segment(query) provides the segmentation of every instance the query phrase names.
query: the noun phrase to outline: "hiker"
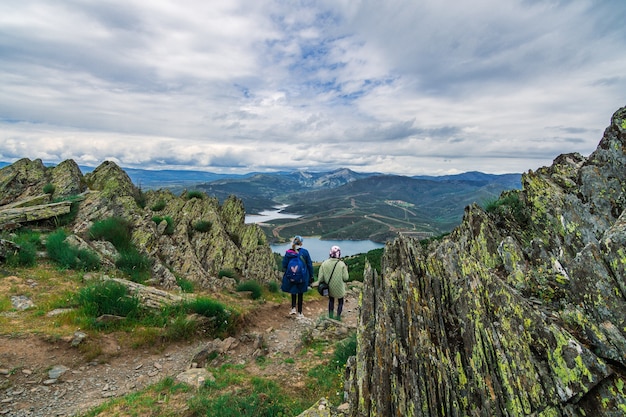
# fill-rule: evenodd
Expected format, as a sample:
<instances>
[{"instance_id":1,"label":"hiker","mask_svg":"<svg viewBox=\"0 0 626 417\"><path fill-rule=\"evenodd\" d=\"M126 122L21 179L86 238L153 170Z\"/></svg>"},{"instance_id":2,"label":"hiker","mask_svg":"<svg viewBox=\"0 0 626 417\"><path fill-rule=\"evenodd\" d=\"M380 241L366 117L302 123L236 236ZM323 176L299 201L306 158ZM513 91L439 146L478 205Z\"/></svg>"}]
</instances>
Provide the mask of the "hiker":
<instances>
[{"instance_id":1,"label":"hiker","mask_svg":"<svg viewBox=\"0 0 626 417\"><path fill-rule=\"evenodd\" d=\"M300 236L295 236L292 241L291 248L286 251L282 261L282 265L284 272L281 288L283 291L291 294L291 307L290 315L297 315L299 319L304 317L302 312L303 304L303 296L313 282L313 267L311 258L309 252L303 247L303 238Z\"/></svg>"},{"instance_id":2,"label":"hiker","mask_svg":"<svg viewBox=\"0 0 626 417\"><path fill-rule=\"evenodd\" d=\"M341 317L346 289L345 284L349 279L349 275L347 266L341 259L341 250L339 246L332 246L329 253L329 258L324 261L319 268L318 277L319 283L324 282L329 285L328 292L329 302L328 306L329 318L335 318L341 321ZM334 310L335 298L338 299L337 313L334 317Z\"/></svg>"}]
</instances>

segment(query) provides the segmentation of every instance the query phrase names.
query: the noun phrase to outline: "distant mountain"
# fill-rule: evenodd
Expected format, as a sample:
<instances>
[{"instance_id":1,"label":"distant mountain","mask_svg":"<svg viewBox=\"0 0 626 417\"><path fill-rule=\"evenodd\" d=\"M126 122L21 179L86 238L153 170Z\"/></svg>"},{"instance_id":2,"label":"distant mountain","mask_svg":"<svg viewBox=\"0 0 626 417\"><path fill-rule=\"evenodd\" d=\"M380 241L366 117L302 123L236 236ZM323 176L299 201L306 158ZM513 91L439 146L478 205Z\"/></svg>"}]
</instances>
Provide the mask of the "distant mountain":
<instances>
[{"instance_id":1,"label":"distant mountain","mask_svg":"<svg viewBox=\"0 0 626 417\"><path fill-rule=\"evenodd\" d=\"M324 189L332 189L376 174L357 173L348 169L339 169L328 172L313 172L300 170L291 172L284 172L257 174L244 178L231 178L195 185L196 189L204 191L209 195L217 197L221 202L231 195L235 195L242 199L247 213L258 213L280 204L287 203L292 196L309 191Z\"/></svg>"},{"instance_id":2,"label":"distant mountain","mask_svg":"<svg viewBox=\"0 0 626 417\"><path fill-rule=\"evenodd\" d=\"M521 174L508 174L498 175L473 172L442 176L412 176L385 175L378 173L358 173L348 169L340 169L324 172L314 172L302 170L267 173L232 174L219 174L200 171L124 169L134 184L143 190L165 188L176 194L186 190L198 190L217 198L223 203L232 194L242 199L247 214L256 214L280 205L288 205L287 212L303 215L297 220L275 220L262 225L270 241L286 239L294 234L315 235L330 239L369 239L381 242L401 232L425 237L448 232L460 222L465 206L475 202L481 204L497 199L502 191L521 188ZM79 166L83 173L92 172L94 167ZM8 164L0 162L0 167Z\"/></svg>"}]
</instances>

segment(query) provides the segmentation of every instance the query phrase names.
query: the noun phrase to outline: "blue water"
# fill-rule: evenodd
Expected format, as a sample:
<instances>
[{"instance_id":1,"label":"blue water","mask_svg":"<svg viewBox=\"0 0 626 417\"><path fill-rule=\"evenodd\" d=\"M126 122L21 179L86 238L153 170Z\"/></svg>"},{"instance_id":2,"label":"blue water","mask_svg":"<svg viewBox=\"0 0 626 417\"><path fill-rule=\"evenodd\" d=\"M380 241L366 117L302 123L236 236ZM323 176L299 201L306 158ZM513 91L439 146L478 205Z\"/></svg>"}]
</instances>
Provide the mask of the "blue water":
<instances>
[{"instance_id":1,"label":"blue water","mask_svg":"<svg viewBox=\"0 0 626 417\"><path fill-rule=\"evenodd\" d=\"M304 236L303 247L309 251L313 262L321 262L329 257L330 248L335 245L340 246L342 258L344 257L367 252L371 250L384 247L384 244L375 242L368 240L355 241L349 240L321 240L316 237L308 237ZM290 242L278 245L270 245L272 251L284 255L285 251L291 247Z\"/></svg>"}]
</instances>

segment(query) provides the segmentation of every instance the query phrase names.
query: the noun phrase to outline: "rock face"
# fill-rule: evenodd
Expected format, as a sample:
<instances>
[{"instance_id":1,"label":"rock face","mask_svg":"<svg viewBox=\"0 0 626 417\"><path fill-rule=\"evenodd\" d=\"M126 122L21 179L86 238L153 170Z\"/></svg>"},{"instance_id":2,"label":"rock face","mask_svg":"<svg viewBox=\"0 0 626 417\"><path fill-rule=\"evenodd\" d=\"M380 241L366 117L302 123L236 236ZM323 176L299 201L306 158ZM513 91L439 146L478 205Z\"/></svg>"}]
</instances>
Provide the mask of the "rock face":
<instances>
[{"instance_id":1,"label":"rock face","mask_svg":"<svg viewBox=\"0 0 626 417\"><path fill-rule=\"evenodd\" d=\"M615 113L596 151L587 158L577 154L561 155L552 166L523 174L523 189L505 193L486 211L475 205L466 208L463 223L445 238L423 248L418 241L401 237L386 246L380 275L366 269L358 335L358 353L348 376L351 416L626 416L626 195L626 107Z\"/></svg>"},{"instance_id":2,"label":"rock face","mask_svg":"<svg viewBox=\"0 0 626 417\"><path fill-rule=\"evenodd\" d=\"M213 289L233 286L236 280L219 275L237 276L243 280L268 281L275 278L273 255L263 233L257 225L244 224L245 211L241 200L231 197L220 207L218 200L201 193L176 196L168 191L142 191L134 185L127 174L113 162L104 162L92 172L83 176L77 164L72 160L65 161L55 167L47 167L39 160L22 159L0 170L0 230L14 230L25 224L53 228L57 226L59 216L68 214L72 204L74 213L66 227L73 233L72 240L100 255L104 265L113 265L117 255L110 245L88 240L89 230L93 223L111 217L120 217L131 225L133 243L153 261L153 282L166 289L177 288L176 277L182 277L204 288Z\"/></svg>"}]
</instances>

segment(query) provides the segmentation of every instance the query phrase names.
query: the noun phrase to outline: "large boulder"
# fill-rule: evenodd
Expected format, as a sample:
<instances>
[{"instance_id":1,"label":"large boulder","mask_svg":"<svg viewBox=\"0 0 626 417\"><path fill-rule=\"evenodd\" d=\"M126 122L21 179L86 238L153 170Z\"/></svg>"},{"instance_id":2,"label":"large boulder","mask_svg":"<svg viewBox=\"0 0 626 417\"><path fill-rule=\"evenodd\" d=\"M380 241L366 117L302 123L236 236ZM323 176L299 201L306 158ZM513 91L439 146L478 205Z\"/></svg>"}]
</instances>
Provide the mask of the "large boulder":
<instances>
[{"instance_id":1,"label":"large boulder","mask_svg":"<svg viewBox=\"0 0 626 417\"><path fill-rule=\"evenodd\" d=\"M397 415L408 416L621 416L626 415L626 206L626 107L615 113L596 151L587 158L577 154L560 155L551 166L523 175L523 190L504 193L488 213L477 205L467 206L462 223L450 235L424 248L417 240L402 237L386 245L380 274L366 268L358 331L358 353L349 377L351 416Z\"/></svg>"}]
</instances>

